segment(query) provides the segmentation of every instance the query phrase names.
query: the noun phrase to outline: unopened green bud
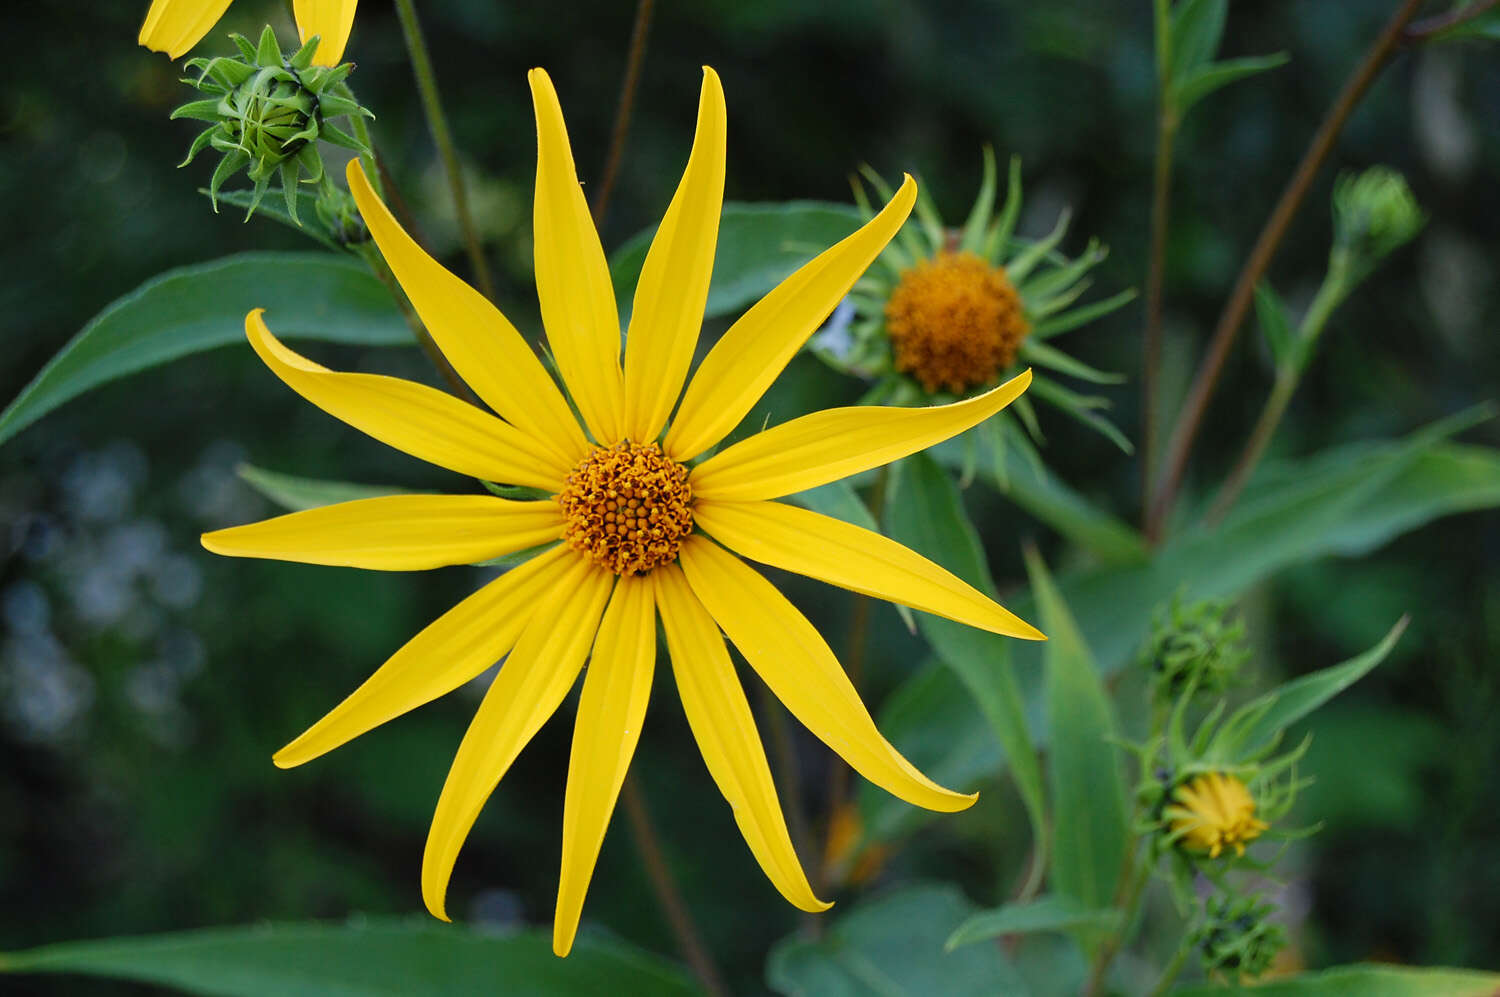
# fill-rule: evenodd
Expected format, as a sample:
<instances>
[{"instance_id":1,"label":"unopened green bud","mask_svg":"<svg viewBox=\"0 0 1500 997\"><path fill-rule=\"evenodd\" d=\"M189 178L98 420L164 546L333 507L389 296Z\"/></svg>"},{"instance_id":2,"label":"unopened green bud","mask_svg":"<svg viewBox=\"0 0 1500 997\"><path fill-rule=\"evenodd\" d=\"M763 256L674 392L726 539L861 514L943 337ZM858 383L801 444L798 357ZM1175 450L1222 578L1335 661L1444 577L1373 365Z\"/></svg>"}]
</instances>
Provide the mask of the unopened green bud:
<instances>
[{"instance_id":1,"label":"unopened green bud","mask_svg":"<svg viewBox=\"0 0 1500 997\"><path fill-rule=\"evenodd\" d=\"M1206 973L1224 973L1237 982L1241 976L1258 977L1270 967L1275 957L1288 943L1284 926L1270 920L1276 909L1257 895L1235 896L1216 894L1205 900L1201 914L1190 935L1191 942L1198 948Z\"/></svg>"},{"instance_id":2,"label":"unopened green bud","mask_svg":"<svg viewBox=\"0 0 1500 997\"><path fill-rule=\"evenodd\" d=\"M1351 284L1364 278L1388 255L1415 237L1427 219L1402 175L1388 168L1376 166L1357 174L1346 173L1336 182L1333 195L1334 241L1330 263L1331 269L1346 268Z\"/></svg>"},{"instance_id":3,"label":"unopened green bud","mask_svg":"<svg viewBox=\"0 0 1500 997\"><path fill-rule=\"evenodd\" d=\"M1152 632L1142 653L1142 663L1150 670L1152 699L1163 704L1170 703L1189 690L1215 696L1230 686L1250 656L1246 641L1246 629L1242 619L1231 616L1230 604L1217 600L1206 600L1188 603L1175 596L1170 605L1153 619Z\"/></svg>"},{"instance_id":4,"label":"unopened green bud","mask_svg":"<svg viewBox=\"0 0 1500 997\"><path fill-rule=\"evenodd\" d=\"M246 218L252 214L274 178L280 177L288 214L299 224L296 193L299 183L317 184L325 175L317 144L321 139L369 156L370 150L356 138L329 123L336 117L373 117L348 96L342 84L353 68L352 62L335 67L312 66L319 39L312 38L290 57L284 56L269 25L265 28L256 46L240 35L230 35L239 50L239 57L198 58L187 64L199 72L198 78L184 80L211 97L181 106L172 115L211 123L195 140L182 165L186 165L208 146L224 154L209 185L216 212L219 189L228 178L243 168L254 186Z\"/></svg>"}]
</instances>

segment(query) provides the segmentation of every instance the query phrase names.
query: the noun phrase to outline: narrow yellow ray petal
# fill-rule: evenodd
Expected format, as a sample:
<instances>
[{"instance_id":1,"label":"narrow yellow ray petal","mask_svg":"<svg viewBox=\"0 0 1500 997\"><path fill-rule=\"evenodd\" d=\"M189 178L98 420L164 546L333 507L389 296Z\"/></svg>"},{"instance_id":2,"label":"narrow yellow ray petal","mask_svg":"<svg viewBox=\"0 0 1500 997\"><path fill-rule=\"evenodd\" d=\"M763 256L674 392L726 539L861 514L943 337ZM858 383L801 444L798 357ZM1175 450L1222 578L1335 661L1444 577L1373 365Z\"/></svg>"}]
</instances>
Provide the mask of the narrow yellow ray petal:
<instances>
[{"instance_id":1,"label":"narrow yellow ray petal","mask_svg":"<svg viewBox=\"0 0 1500 997\"><path fill-rule=\"evenodd\" d=\"M926 778L883 738L834 655L812 625L765 578L705 537L694 535L681 547L680 562L693 592L754 669L796 718L864 777L909 803L932 810L950 812L966 809L978 797L949 791Z\"/></svg>"},{"instance_id":2,"label":"narrow yellow ray petal","mask_svg":"<svg viewBox=\"0 0 1500 997\"><path fill-rule=\"evenodd\" d=\"M267 366L296 392L331 415L390 446L431 463L486 480L541 488L554 493L560 491L570 467L530 435L452 396L418 383L380 375L334 372L304 358L277 340L267 329L259 308L246 315L246 332L252 346Z\"/></svg>"},{"instance_id":3,"label":"narrow yellow ray petal","mask_svg":"<svg viewBox=\"0 0 1500 997\"><path fill-rule=\"evenodd\" d=\"M492 666L510 650L544 596L578 559L564 546L539 555L504 574L466 598L411 639L338 706L272 757L280 768L295 767L320 756L394 718L450 692Z\"/></svg>"},{"instance_id":4,"label":"narrow yellow ray petal","mask_svg":"<svg viewBox=\"0 0 1500 997\"><path fill-rule=\"evenodd\" d=\"M793 847L767 761L748 702L717 627L676 565L667 565L652 572L676 682L689 724L711 775L730 807L747 845L769 879L789 902L805 911L818 912L832 906L816 897Z\"/></svg>"},{"instance_id":5,"label":"narrow yellow ray petal","mask_svg":"<svg viewBox=\"0 0 1500 997\"><path fill-rule=\"evenodd\" d=\"M999 634L1027 639L1045 639L1039 631L943 568L906 547L878 533L808 510L776 502L725 502L704 499L697 503L693 514L697 524L731 550L752 560L812 577L860 593L895 602Z\"/></svg>"},{"instance_id":6,"label":"narrow yellow ray petal","mask_svg":"<svg viewBox=\"0 0 1500 997\"><path fill-rule=\"evenodd\" d=\"M305 44L312 36L320 36L320 42L314 57L314 64L324 66L335 66L340 62L351 30L358 0L293 0L293 10L301 41Z\"/></svg>"},{"instance_id":7,"label":"narrow yellow ray petal","mask_svg":"<svg viewBox=\"0 0 1500 997\"><path fill-rule=\"evenodd\" d=\"M488 495L392 495L352 501L295 512L255 523L203 534L203 547L218 554L380 570L418 570L458 564L472 564L560 539L564 520L556 501L511 501Z\"/></svg>"},{"instance_id":8,"label":"narrow yellow ray petal","mask_svg":"<svg viewBox=\"0 0 1500 997\"><path fill-rule=\"evenodd\" d=\"M719 78L711 68L704 67L696 134L688 165L646 256L636 289L625 349L625 436L641 443L655 440L675 405L696 346L710 284L723 197L726 149L726 110Z\"/></svg>"},{"instance_id":9,"label":"narrow yellow ray petal","mask_svg":"<svg viewBox=\"0 0 1500 997\"><path fill-rule=\"evenodd\" d=\"M528 76L533 96L538 136L538 160L534 210L534 270L544 329L564 381L596 442L608 446L622 440L623 389L619 358L620 338L619 317L606 259L579 183L559 102L549 76L541 69L532 69Z\"/></svg>"},{"instance_id":10,"label":"narrow yellow ray petal","mask_svg":"<svg viewBox=\"0 0 1500 997\"><path fill-rule=\"evenodd\" d=\"M735 322L699 365L664 441L664 449L674 460L688 461L724 438L751 410L769 386L905 222L916 199L916 184L908 175L894 197L876 217L793 273Z\"/></svg>"},{"instance_id":11,"label":"narrow yellow ray petal","mask_svg":"<svg viewBox=\"0 0 1500 997\"><path fill-rule=\"evenodd\" d=\"M482 806L519 753L565 698L588 654L615 576L575 556L568 570L536 606L534 614L487 692L456 754L438 802L424 852L422 876L423 901L434 916L449 921L445 908L446 890L456 858Z\"/></svg>"},{"instance_id":12,"label":"narrow yellow ray petal","mask_svg":"<svg viewBox=\"0 0 1500 997\"><path fill-rule=\"evenodd\" d=\"M580 698L568 771L563 825L561 870L555 914L553 948L558 957L566 956L572 948L584 900L610 818L638 740L652 684L656 647L655 611L651 581L646 576L620 577L602 619Z\"/></svg>"},{"instance_id":13,"label":"narrow yellow ray petal","mask_svg":"<svg viewBox=\"0 0 1500 997\"><path fill-rule=\"evenodd\" d=\"M432 258L406 233L372 188L357 157L349 162L346 173L350 189L363 218L386 261L446 358L486 404L508 421L547 444L568 464L579 462L590 449L567 402L532 349L503 314L484 297Z\"/></svg>"},{"instance_id":14,"label":"narrow yellow ray petal","mask_svg":"<svg viewBox=\"0 0 1500 997\"><path fill-rule=\"evenodd\" d=\"M232 0L153 0L138 36L138 43L149 49L166 53L174 60L186 53L208 33L223 15Z\"/></svg>"},{"instance_id":15,"label":"narrow yellow ray petal","mask_svg":"<svg viewBox=\"0 0 1500 997\"><path fill-rule=\"evenodd\" d=\"M919 408L859 406L823 410L780 424L728 447L696 467L689 481L696 498L729 501L769 499L812 488L906 456L957 435L997 413L1023 392L1032 379L1029 369L987 393L955 404Z\"/></svg>"}]
</instances>

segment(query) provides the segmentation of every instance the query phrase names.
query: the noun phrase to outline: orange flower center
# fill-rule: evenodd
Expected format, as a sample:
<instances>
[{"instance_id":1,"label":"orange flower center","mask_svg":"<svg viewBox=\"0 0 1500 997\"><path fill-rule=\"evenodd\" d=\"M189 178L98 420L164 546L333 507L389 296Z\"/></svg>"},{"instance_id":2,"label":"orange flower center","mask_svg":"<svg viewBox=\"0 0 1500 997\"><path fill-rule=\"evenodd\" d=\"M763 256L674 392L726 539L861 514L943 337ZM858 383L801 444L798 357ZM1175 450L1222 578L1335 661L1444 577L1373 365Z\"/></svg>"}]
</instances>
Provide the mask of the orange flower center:
<instances>
[{"instance_id":1,"label":"orange flower center","mask_svg":"<svg viewBox=\"0 0 1500 997\"><path fill-rule=\"evenodd\" d=\"M558 498L565 520L564 537L571 548L619 575L635 575L676 559L681 542L693 529L687 467L666 458L656 444L642 445L625 441L610 447L597 447L571 471Z\"/></svg>"},{"instance_id":2,"label":"orange flower center","mask_svg":"<svg viewBox=\"0 0 1500 997\"><path fill-rule=\"evenodd\" d=\"M1233 848L1237 855L1244 855L1246 845L1270 826L1255 817L1255 803L1244 783L1234 776L1215 772L1198 776L1177 787L1174 793L1174 805L1167 808L1164 815L1171 820L1170 828L1181 846L1191 851L1206 852L1215 859L1227 848Z\"/></svg>"},{"instance_id":3,"label":"orange flower center","mask_svg":"<svg viewBox=\"0 0 1500 997\"><path fill-rule=\"evenodd\" d=\"M958 395L992 380L1015 362L1018 349L1031 328L1022 314L1021 301L1003 268L992 265L974 253L944 252L906 271L885 306L887 333L893 345L897 369L913 376L929 393L944 387Z\"/></svg>"}]
</instances>

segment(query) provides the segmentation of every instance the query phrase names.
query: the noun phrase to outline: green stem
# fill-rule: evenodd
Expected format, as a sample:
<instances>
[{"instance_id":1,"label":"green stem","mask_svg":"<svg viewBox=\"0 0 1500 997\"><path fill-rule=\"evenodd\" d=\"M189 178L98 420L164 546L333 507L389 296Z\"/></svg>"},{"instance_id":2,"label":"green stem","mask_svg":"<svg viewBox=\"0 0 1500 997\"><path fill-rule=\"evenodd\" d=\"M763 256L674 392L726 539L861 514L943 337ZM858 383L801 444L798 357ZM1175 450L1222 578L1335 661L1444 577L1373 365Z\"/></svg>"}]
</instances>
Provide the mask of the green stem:
<instances>
[{"instance_id":1,"label":"green stem","mask_svg":"<svg viewBox=\"0 0 1500 997\"><path fill-rule=\"evenodd\" d=\"M1091 970L1089 980L1083 992L1091 997L1102 993L1106 974L1115 957L1134 932L1139 917L1146 886L1149 880L1150 863L1140 860L1132 849L1126 854L1126 866L1122 871L1120 896L1116 905L1122 914L1119 928L1110 934L1098 948Z\"/></svg>"},{"instance_id":2,"label":"green stem","mask_svg":"<svg viewBox=\"0 0 1500 997\"><path fill-rule=\"evenodd\" d=\"M487 298L493 298L493 284L472 217L459 161L442 105L430 56L411 0L395 0L397 10L425 114L434 140L442 158L470 263L478 289Z\"/></svg>"},{"instance_id":3,"label":"green stem","mask_svg":"<svg viewBox=\"0 0 1500 997\"><path fill-rule=\"evenodd\" d=\"M1185 936L1171 962L1170 962L1147 997L1162 997L1167 993L1180 974L1193 950L1193 946L1189 942Z\"/></svg>"},{"instance_id":4,"label":"green stem","mask_svg":"<svg viewBox=\"0 0 1500 997\"><path fill-rule=\"evenodd\" d=\"M596 229L602 224L614 186L628 133L635 95L638 90L640 71L644 56L649 28L654 8L654 0L639 0L630 39L626 69L622 84L608 152L603 172L591 211Z\"/></svg>"},{"instance_id":5,"label":"green stem","mask_svg":"<svg viewBox=\"0 0 1500 997\"><path fill-rule=\"evenodd\" d=\"M373 152L374 147L366 119L361 114L353 114L348 116L353 128L355 137L369 153L361 152L359 156L366 175L370 180L377 194L384 200L386 193L381 170ZM358 102L347 83L340 83L336 89L337 94L357 104Z\"/></svg>"},{"instance_id":6,"label":"green stem","mask_svg":"<svg viewBox=\"0 0 1500 997\"><path fill-rule=\"evenodd\" d=\"M1170 82L1170 11L1168 0L1154 0L1155 39L1157 68L1158 112L1151 219L1151 238L1148 269L1141 383L1142 405L1141 503L1143 520L1148 509L1158 442L1159 400L1159 372L1162 344L1164 277L1175 132L1178 124L1177 110L1173 103Z\"/></svg>"}]
</instances>

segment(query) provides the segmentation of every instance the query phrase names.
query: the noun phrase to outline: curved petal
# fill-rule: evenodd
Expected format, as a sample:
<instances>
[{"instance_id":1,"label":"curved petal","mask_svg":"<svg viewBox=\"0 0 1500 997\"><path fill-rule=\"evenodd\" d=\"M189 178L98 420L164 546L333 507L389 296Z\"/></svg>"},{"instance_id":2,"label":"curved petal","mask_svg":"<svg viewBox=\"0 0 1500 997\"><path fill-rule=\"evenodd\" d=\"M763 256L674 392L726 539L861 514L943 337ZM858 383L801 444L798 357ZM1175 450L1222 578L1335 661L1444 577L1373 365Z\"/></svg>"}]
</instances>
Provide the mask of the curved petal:
<instances>
[{"instance_id":1,"label":"curved petal","mask_svg":"<svg viewBox=\"0 0 1500 997\"><path fill-rule=\"evenodd\" d=\"M656 646L655 611L651 581L645 577L620 577L600 623L592 657L580 697L569 764L563 821L562 859L554 925L553 951L560 957L566 956L572 947L585 896L612 813L638 740L652 684Z\"/></svg>"},{"instance_id":2,"label":"curved petal","mask_svg":"<svg viewBox=\"0 0 1500 997\"><path fill-rule=\"evenodd\" d=\"M270 333L262 318L263 308L248 313L245 328L252 347L272 371L299 394L331 415L394 448L450 470L488 480L560 491L570 467L528 434L448 394L418 383L381 375L335 372L313 363L285 346Z\"/></svg>"},{"instance_id":3,"label":"curved petal","mask_svg":"<svg viewBox=\"0 0 1500 997\"><path fill-rule=\"evenodd\" d=\"M154 51L166 52L172 60L182 56L200 41L215 25L227 9L232 0L153 0L138 36L138 44Z\"/></svg>"},{"instance_id":4,"label":"curved petal","mask_svg":"<svg viewBox=\"0 0 1500 997\"><path fill-rule=\"evenodd\" d=\"M731 501L770 499L815 487L909 455L959 434L993 415L1021 395L1032 379L1029 369L987 393L955 404L919 408L860 406L830 409L794 419L736 443L698 465L689 479L695 498Z\"/></svg>"},{"instance_id":5,"label":"curved petal","mask_svg":"<svg viewBox=\"0 0 1500 997\"><path fill-rule=\"evenodd\" d=\"M277 767L292 768L318 757L392 719L444 695L485 671L508 653L549 589L578 561L566 547L558 547L537 556L488 583L418 633L334 709L272 757Z\"/></svg>"},{"instance_id":6,"label":"curved petal","mask_svg":"<svg viewBox=\"0 0 1500 997\"><path fill-rule=\"evenodd\" d=\"M710 284L723 198L726 149L726 110L719 78L711 68L705 67L693 151L675 195L653 239L638 280L625 347L625 436L635 442L655 441L677 401L697 343Z\"/></svg>"},{"instance_id":7,"label":"curved petal","mask_svg":"<svg viewBox=\"0 0 1500 997\"><path fill-rule=\"evenodd\" d=\"M794 272L737 320L705 357L695 373L664 442L664 451L675 460L688 461L721 440L747 415L782 370L906 221L916 198L916 184L908 175L897 193L874 219Z\"/></svg>"},{"instance_id":8,"label":"curved petal","mask_svg":"<svg viewBox=\"0 0 1500 997\"><path fill-rule=\"evenodd\" d=\"M304 45L313 36L320 36L319 46L314 56L314 64L324 66L335 66L340 62L351 30L358 0L293 0L293 8L300 39Z\"/></svg>"},{"instance_id":9,"label":"curved petal","mask_svg":"<svg viewBox=\"0 0 1500 997\"><path fill-rule=\"evenodd\" d=\"M427 254L403 229L372 188L357 157L347 164L346 178L360 212L389 267L442 352L465 382L499 415L553 449L564 463L577 464L590 449L568 404L534 352L504 315L489 301Z\"/></svg>"},{"instance_id":10,"label":"curved petal","mask_svg":"<svg viewBox=\"0 0 1500 997\"><path fill-rule=\"evenodd\" d=\"M380 570L418 570L458 564L472 564L536 546L561 537L564 520L556 501L511 501L488 495L392 495L346 502L295 512L255 523L203 534L203 547L218 554Z\"/></svg>"},{"instance_id":11,"label":"curved petal","mask_svg":"<svg viewBox=\"0 0 1500 997\"><path fill-rule=\"evenodd\" d=\"M680 562L693 592L775 695L811 731L867 779L909 803L932 810L951 812L966 809L978 796L952 792L928 780L881 736L845 672L815 629L764 577L702 536L694 535L681 547Z\"/></svg>"},{"instance_id":12,"label":"curved petal","mask_svg":"<svg viewBox=\"0 0 1500 997\"><path fill-rule=\"evenodd\" d=\"M606 260L576 173L560 105L549 76L539 68L527 74L533 94L538 136L538 161L534 209L534 250L535 278L545 332L562 377L596 442L608 446L622 440L623 390L619 358L620 339L619 316Z\"/></svg>"},{"instance_id":13,"label":"curved petal","mask_svg":"<svg viewBox=\"0 0 1500 997\"><path fill-rule=\"evenodd\" d=\"M676 565L665 565L652 572L676 683L689 724L711 775L730 806L744 839L766 875L787 900L804 911L819 912L832 906L816 897L794 849L751 710L718 628Z\"/></svg>"},{"instance_id":14,"label":"curved petal","mask_svg":"<svg viewBox=\"0 0 1500 997\"><path fill-rule=\"evenodd\" d=\"M1039 631L940 566L881 534L805 509L774 502L743 503L701 500L696 505L693 515L697 524L735 553L756 561L811 577L854 591L894 602L1003 635L1031 639L1045 639Z\"/></svg>"},{"instance_id":15,"label":"curved petal","mask_svg":"<svg viewBox=\"0 0 1500 997\"><path fill-rule=\"evenodd\" d=\"M559 706L573 684L589 652L615 576L577 557L549 593L538 601L533 616L487 692L457 752L436 807L423 858L422 887L424 901L432 915L446 921L445 894L455 860L484 803L521 750Z\"/></svg>"}]
</instances>

